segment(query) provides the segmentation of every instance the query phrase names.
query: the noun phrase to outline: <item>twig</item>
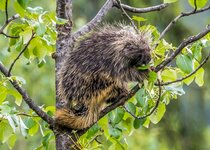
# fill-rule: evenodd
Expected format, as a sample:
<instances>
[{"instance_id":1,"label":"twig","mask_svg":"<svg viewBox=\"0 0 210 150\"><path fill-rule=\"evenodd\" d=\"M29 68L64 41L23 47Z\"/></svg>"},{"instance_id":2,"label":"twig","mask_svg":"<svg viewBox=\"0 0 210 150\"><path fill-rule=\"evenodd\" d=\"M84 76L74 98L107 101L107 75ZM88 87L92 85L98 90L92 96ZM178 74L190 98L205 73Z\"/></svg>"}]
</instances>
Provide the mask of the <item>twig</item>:
<instances>
[{"instance_id":1,"label":"twig","mask_svg":"<svg viewBox=\"0 0 210 150\"><path fill-rule=\"evenodd\" d=\"M15 115L20 115L30 117L40 117L37 115L31 115L24 112L22 113L18 113Z\"/></svg>"},{"instance_id":2,"label":"twig","mask_svg":"<svg viewBox=\"0 0 210 150\"><path fill-rule=\"evenodd\" d=\"M162 4L158 5L145 8L137 8L129 6L130 5L121 4L122 8L127 11L135 13L146 13L155 11L159 11L165 8L170 4L167 3ZM115 7L120 8L120 5L119 7L118 3L115 2L114 5Z\"/></svg>"},{"instance_id":3,"label":"twig","mask_svg":"<svg viewBox=\"0 0 210 150\"><path fill-rule=\"evenodd\" d=\"M23 88L19 86L17 82L15 81L10 80L10 82L17 91L21 94L23 99L34 112L45 121L50 125L53 126L54 122L53 118L52 118L45 113L39 106L35 104L33 100L29 97L27 93ZM8 75L8 71L2 63L0 63L0 71L7 77L11 77L9 76Z\"/></svg>"},{"instance_id":4,"label":"twig","mask_svg":"<svg viewBox=\"0 0 210 150\"><path fill-rule=\"evenodd\" d=\"M19 18L20 16L17 14L13 16L7 20L7 23L6 21L2 27L1 26L0 33L2 33L4 29L8 26L10 22L14 20Z\"/></svg>"},{"instance_id":5,"label":"twig","mask_svg":"<svg viewBox=\"0 0 210 150\"><path fill-rule=\"evenodd\" d=\"M123 107L126 111L127 112L136 119L142 119L146 118L151 115L152 115L154 111L158 108L160 102L161 96L161 92L162 92L160 84L160 82L158 79L159 92L157 101L156 101L155 105L151 111L147 114L143 116L141 116L139 117L134 114L125 107L127 106L123 106Z\"/></svg>"},{"instance_id":6,"label":"twig","mask_svg":"<svg viewBox=\"0 0 210 150\"><path fill-rule=\"evenodd\" d=\"M208 7L197 10L197 7L193 10L189 12L183 12L170 22L167 27L163 30L159 38L160 39L164 38L163 37L176 22L183 17L192 15L206 11L210 9L210 6L208 6ZM197 6L196 3L195 6Z\"/></svg>"},{"instance_id":7,"label":"twig","mask_svg":"<svg viewBox=\"0 0 210 150\"><path fill-rule=\"evenodd\" d=\"M5 3L5 11L6 23L8 23L8 0L6 0Z\"/></svg>"},{"instance_id":8,"label":"twig","mask_svg":"<svg viewBox=\"0 0 210 150\"><path fill-rule=\"evenodd\" d=\"M208 60L210 56L210 52L207 56L197 68L192 72L186 76L180 79L178 79L174 81L162 83L160 83L160 87L161 86L169 85L170 84L180 82L190 77L196 73L199 69L203 67L204 63L205 65ZM158 83L154 85L159 85Z\"/></svg>"},{"instance_id":9,"label":"twig","mask_svg":"<svg viewBox=\"0 0 210 150\"><path fill-rule=\"evenodd\" d=\"M206 30L203 31L196 35L188 37L187 39L183 41L171 55L170 57L169 57L164 61L157 66L156 67L154 71L157 72L163 68L169 63L181 52L183 48L191 43L196 41L200 39L206 35L210 32L210 25L208 25L206 29Z\"/></svg>"},{"instance_id":10,"label":"twig","mask_svg":"<svg viewBox=\"0 0 210 150\"><path fill-rule=\"evenodd\" d=\"M194 11L195 13L197 9L197 5L196 1L198 0L194 0L194 4L195 8L194 7Z\"/></svg>"},{"instance_id":11,"label":"twig","mask_svg":"<svg viewBox=\"0 0 210 150\"><path fill-rule=\"evenodd\" d=\"M119 7L124 15L128 18L131 23L132 27L133 27L137 34L139 34L139 31L135 25L134 22L126 12L122 6L121 4L121 0L116 0L118 4Z\"/></svg>"},{"instance_id":12,"label":"twig","mask_svg":"<svg viewBox=\"0 0 210 150\"><path fill-rule=\"evenodd\" d=\"M73 41L77 39L83 35L89 32L100 23L102 19L109 11L112 8L113 4L113 0L107 0L106 2L101 8L97 14L92 20L82 27L76 32L72 35L72 39Z\"/></svg>"},{"instance_id":13,"label":"twig","mask_svg":"<svg viewBox=\"0 0 210 150\"><path fill-rule=\"evenodd\" d=\"M9 38L19 38L19 36L12 36L5 34L7 33L1 32L0 34L1 34Z\"/></svg>"},{"instance_id":14,"label":"twig","mask_svg":"<svg viewBox=\"0 0 210 150\"><path fill-rule=\"evenodd\" d=\"M10 76L12 70L14 65L15 65L16 62L25 51L33 38L34 38L34 34L36 33L32 33L32 36L31 37L25 46L19 54L12 63L10 67L8 72L8 76Z\"/></svg>"}]
</instances>

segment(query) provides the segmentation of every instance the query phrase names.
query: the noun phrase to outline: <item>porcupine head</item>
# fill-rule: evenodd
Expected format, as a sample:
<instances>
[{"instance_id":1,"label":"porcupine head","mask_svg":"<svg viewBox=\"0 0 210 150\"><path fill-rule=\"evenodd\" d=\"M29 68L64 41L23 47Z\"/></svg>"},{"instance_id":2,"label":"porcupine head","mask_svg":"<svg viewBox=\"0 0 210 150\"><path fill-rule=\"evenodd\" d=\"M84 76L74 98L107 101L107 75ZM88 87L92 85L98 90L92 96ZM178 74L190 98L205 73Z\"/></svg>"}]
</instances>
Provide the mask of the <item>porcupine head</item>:
<instances>
[{"instance_id":1,"label":"porcupine head","mask_svg":"<svg viewBox=\"0 0 210 150\"><path fill-rule=\"evenodd\" d=\"M148 76L148 71L140 71L136 68L144 64L148 64L151 59L151 49L149 45L151 39L146 32L140 32L138 35L130 26L118 25L103 25L81 38L76 44L74 48L65 59L64 63L59 72L58 94L59 98L65 105L57 108L55 118L57 124L73 129L80 130L91 126L98 120L100 112L111 102L117 99L118 97L128 93L127 83L134 81L141 82Z\"/></svg>"}]
</instances>

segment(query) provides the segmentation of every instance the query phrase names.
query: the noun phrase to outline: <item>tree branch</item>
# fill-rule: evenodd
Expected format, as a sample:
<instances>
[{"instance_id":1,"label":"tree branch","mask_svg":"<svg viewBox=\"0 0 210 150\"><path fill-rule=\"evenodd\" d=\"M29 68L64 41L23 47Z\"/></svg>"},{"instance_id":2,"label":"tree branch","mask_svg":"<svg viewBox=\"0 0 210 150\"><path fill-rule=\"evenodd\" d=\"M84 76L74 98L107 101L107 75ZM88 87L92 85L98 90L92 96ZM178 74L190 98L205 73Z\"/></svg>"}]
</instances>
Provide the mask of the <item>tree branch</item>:
<instances>
[{"instance_id":1,"label":"tree branch","mask_svg":"<svg viewBox=\"0 0 210 150\"><path fill-rule=\"evenodd\" d=\"M204 63L205 65L208 60L210 56L210 52L207 56L197 68L192 72L186 76L180 79L174 80L176 81L167 82L159 84L160 83L154 84L157 85L163 86L175 83L180 82L190 77L195 74L198 70L204 66Z\"/></svg>"},{"instance_id":2,"label":"tree branch","mask_svg":"<svg viewBox=\"0 0 210 150\"><path fill-rule=\"evenodd\" d=\"M163 37L166 33L167 32L168 32L173 25L180 19L183 17L192 15L200 13L206 11L210 9L210 6L208 6L208 7L197 10L196 3L195 4L195 9L189 12L183 12L179 15L173 20L169 23L167 27L163 30L159 38L160 39L164 38Z\"/></svg>"},{"instance_id":3,"label":"tree branch","mask_svg":"<svg viewBox=\"0 0 210 150\"><path fill-rule=\"evenodd\" d=\"M146 13L154 11L159 11L165 8L170 4L167 3L162 4L158 5L145 8L138 8L132 7L128 5L122 4L121 6L122 6L124 10L135 13ZM114 5L115 7L120 8L120 7L118 4L118 3L115 2Z\"/></svg>"},{"instance_id":4,"label":"tree branch","mask_svg":"<svg viewBox=\"0 0 210 150\"><path fill-rule=\"evenodd\" d=\"M10 67L8 72L8 76L10 76L11 70L12 72L13 66L14 66L16 62L25 51L33 38L34 38L34 34L36 33L32 33L31 37L25 46L16 58L12 63Z\"/></svg>"},{"instance_id":5,"label":"tree branch","mask_svg":"<svg viewBox=\"0 0 210 150\"><path fill-rule=\"evenodd\" d=\"M7 33L1 32L0 34L1 34L9 38L19 38L19 36L12 36L5 34Z\"/></svg>"},{"instance_id":6,"label":"tree branch","mask_svg":"<svg viewBox=\"0 0 210 150\"><path fill-rule=\"evenodd\" d=\"M122 0L116 0L120 9L124 15L128 18L131 23L132 27L133 27L137 34L139 34L139 30L138 29L135 25L133 20L131 18L126 12L122 6L121 1Z\"/></svg>"},{"instance_id":7,"label":"tree branch","mask_svg":"<svg viewBox=\"0 0 210 150\"><path fill-rule=\"evenodd\" d=\"M24 100L33 111L40 117L50 125L52 126L54 123L54 122L53 118L52 118L45 113L39 106L35 104L33 100L29 97L27 93L23 88L19 86L17 82L15 81L10 80L10 82L13 86L22 96L22 97ZM11 77L9 76L8 75L8 71L2 63L0 63L0 71L7 77Z\"/></svg>"},{"instance_id":8,"label":"tree branch","mask_svg":"<svg viewBox=\"0 0 210 150\"><path fill-rule=\"evenodd\" d=\"M151 115L152 115L154 111L158 108L160 102L161 96L161 91L162 93L160 82L158 79L158 85L159 91L158 98L155 104L155 105L151 111L147 114L143 116L141 116L139 117L134 114L125 107L127 106L123 106L123 107L126 111L127 112L136 119L142 119L146 118Z\"/></svg>"},{"instance_id":9,"label":"tree branch","mask_svg":"<svg viewBox=\"0 0 210 150\"><path fill-rule=\"evenodd\" d=\"M206 29L207 30L205 30L198 34L193 36L188 37L187 39L183 41L171 55L170 57L169 57L164 61L157 66L156 67L154 71L157 72L163 68L175 58L182 50L182 49L191 43L196 41L200 39L206 35L210 32L210 25L208 25Z\"/></svg>"},{"instance_id":10,"label":"tree branch","mask_svg":"<svg viewBox=\"0 0 210 150\"><path fill-rule=\"evenodd\" d=\"M6 0L5 3L5 12L6 24L8 21L8 0Z\"/></svg>"},{"instance_id":11,"label":"tree branch","mask_svg":"<svg viewBox=\"0 0 210 150\"><path fill-rule=\"evenodd\" d=\"M17 14L8 19L0 29L0 33L3 33L3 30L8 26L10 22L14 20L19 18L20 16Z\"/></svg>"},{"instance_id":12,"label":"tree branch","mask_svg":"<svg viewBox=\"0 0 210 150\"><path fill-rule=\"evenodd\" d=\"M92 20L82 27L76 32L72 35L72 40L70 42L74 41L85 34L89 32L100 23L103 18L109 11L112 7L114 2L113 1L115 0L107 0L105 4L102 7L97 14Z\"/></svg>"}]
</instances>

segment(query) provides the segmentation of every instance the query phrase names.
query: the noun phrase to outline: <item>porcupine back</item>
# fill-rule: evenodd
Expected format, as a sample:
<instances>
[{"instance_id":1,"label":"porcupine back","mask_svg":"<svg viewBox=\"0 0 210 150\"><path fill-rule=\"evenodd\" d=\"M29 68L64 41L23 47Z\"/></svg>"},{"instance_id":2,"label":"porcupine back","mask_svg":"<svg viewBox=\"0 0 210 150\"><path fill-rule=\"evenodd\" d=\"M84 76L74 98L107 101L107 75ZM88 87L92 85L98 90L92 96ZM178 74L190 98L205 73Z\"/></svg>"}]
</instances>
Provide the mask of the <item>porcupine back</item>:
<instances>
[{"instance_id":1,"label":"porcupine back","mask_svg":"<svg viewBox=\"0 0 210 150\"><path fill-rule=\"evenodd\" d=\"M58 94L60 99L64 101L69 108L58 108L56 112L56 122L64 126L74 129L83 129L89 127L98 120L98 115L107 105L107 101L111 101L120 95L128 93L127 82L134 81L142 82L147 76L148 71L138 71L137 66L148 63L151 59L149 43L149 39L146 33L135 34L131 27L122 25L104 25L97 28L97 29L86 35L76 43L74 50L70 52L59 72Z\"/></svg>"}]
</instances>

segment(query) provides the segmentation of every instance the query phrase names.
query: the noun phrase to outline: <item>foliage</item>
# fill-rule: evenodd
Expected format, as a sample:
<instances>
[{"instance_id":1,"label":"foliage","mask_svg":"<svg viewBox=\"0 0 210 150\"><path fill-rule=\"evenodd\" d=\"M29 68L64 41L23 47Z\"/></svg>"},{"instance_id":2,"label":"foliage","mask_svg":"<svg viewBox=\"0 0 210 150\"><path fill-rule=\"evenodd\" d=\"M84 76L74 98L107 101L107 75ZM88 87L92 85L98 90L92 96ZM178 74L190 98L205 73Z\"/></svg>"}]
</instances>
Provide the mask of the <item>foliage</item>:
<instances>
[{"instance_id":1,"label":"foliage","mask_svg":"<svg viewBox=\"0 0 210 150\"><path fill-rule=\"evenodd\" d=\"M82 148L93 148L110 149L126 149L128 146L125 136L132 134L135 129L143 128L141 127L149 128L151 124L157 124L162 118L166 111L166 107L172 99L176 99L185 93L183 87L185 85L189 86L194 81L198 86L202 86L204 83L204 69L200 68L197 72L181 82L177 82L161 87L161 98L158 92L160 87L156 85L158 80L163 81L160 83L165 83L172 82L185 77L195 71L197 67L199 67L202 61L203 53L204 48L208 47L210 43L210 34L186 47L182 50L181 54L177 56L175 62L169 66L165 67L162 71L157 73L153 71L149 74L149 78L142 83L142 88L126 103L125 108L119 107L104 117L84 134L79 140L78 146L82 146ZM43 8L39 7L32 8L27 6L31 0L15 0L14 3L10 2L13 6L16 13L21 16L16 20L11 22L4 32L13 38L9 38L8 52L17 54L24 50L23 57L27 61L27 65L34 63L39 67L45 65L47 56L51 56L55 49L56 39L56 35L55 24L63 24L67 21L56 17L55 17L54 13L46 12ZM20 86L26 84L24 77L16 76L6 77L0 74L0 141L7 144L10 149L12 149L17 139L17 134L20 133L25 137L34 136L37 132L41 132L42 136L42 141L38 147L37 145L37 150L48 149L49 142L54 142L54 136L46 122L45 122L31 110L26 109L23 107L22 96L10 85L10 81L17 81ZM154 50L152 53L153 60L149 66L140 66L139 69L144 69L150 67L155 67L167 58L177 47L164 39L160 39L160 33L156 27L152 25L140 25L140 22L148 23L144 17L133 16L133 20L137 21L139 25L139 29L151 33L152 41L151 46ZM138 119L131 116L127 111L128 111L137 116L143 116L149 113L155 107L157 99L160 99L160 103L154 113L148 117L143 119ZM52 117L55 111L55 106L39 106ZM203 8L207 2L207 0L196 2L198 8ZM0 0L0 10L4 12L5 10L5 0ZM164 0L165 3L172 3L178 0ZM195 7L194 1L189 0L189 4L193 7ZM138 83L130 83L130 88L134 87ZM26 51L23 48L28 44Z\"/></svg>"}]
</instances>

